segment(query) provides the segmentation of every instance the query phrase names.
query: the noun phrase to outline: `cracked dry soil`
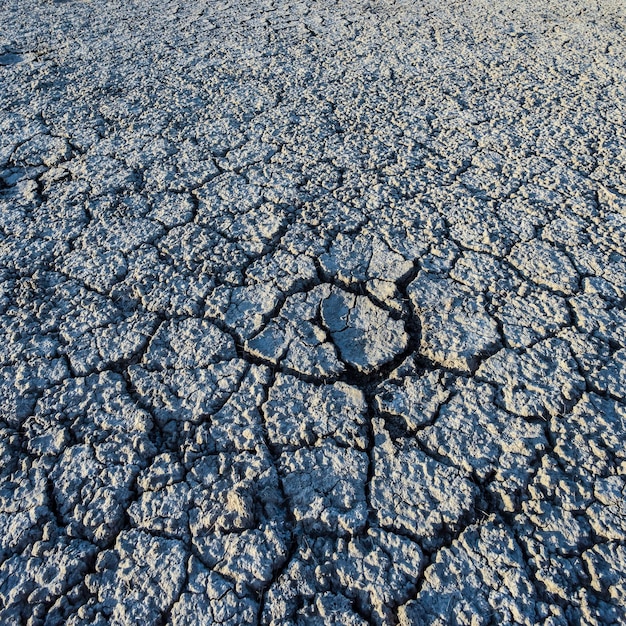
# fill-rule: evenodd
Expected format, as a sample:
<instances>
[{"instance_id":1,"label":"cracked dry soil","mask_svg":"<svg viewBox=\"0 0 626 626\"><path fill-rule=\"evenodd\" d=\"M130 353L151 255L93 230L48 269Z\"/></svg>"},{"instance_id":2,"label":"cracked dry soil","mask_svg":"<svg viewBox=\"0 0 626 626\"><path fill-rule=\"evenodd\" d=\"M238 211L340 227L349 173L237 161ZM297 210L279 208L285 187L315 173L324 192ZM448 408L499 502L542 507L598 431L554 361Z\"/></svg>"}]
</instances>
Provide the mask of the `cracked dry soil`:
<instances>
[{"instance_id":1,"label":"cracked dry soil","mask_svg":"<svg viewBox=\"0 0 626 626\"><path fill-rule=\"evenodd\" d=\"M622 1L542 0L379 0L5 0L0 10L0 622L4 625L265 625L626 624L626 87L625 10Z\"/></svg>"}]
</instances>

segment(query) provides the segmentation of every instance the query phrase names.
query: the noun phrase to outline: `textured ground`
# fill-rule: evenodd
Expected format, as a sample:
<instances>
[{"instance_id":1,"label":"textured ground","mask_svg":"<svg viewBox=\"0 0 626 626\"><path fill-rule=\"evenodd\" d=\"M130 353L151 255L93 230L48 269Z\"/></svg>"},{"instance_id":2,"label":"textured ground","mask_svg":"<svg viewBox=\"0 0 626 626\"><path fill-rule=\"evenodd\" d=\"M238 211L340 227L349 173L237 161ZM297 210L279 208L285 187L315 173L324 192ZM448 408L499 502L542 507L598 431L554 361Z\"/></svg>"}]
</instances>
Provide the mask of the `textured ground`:
<instances>
[{"instance_id":1,"label":"textured ground","mask_svg":"<svg viewBox=\"0 0 626 626\"><path fill-rule=\"evenodd\" d=\"M0 12L0 617L2 625L386 624L626 624L626 62L624 5L619 0L541 1L182 0L88 1L4 0Z\"/></svg>"}]
</instances>

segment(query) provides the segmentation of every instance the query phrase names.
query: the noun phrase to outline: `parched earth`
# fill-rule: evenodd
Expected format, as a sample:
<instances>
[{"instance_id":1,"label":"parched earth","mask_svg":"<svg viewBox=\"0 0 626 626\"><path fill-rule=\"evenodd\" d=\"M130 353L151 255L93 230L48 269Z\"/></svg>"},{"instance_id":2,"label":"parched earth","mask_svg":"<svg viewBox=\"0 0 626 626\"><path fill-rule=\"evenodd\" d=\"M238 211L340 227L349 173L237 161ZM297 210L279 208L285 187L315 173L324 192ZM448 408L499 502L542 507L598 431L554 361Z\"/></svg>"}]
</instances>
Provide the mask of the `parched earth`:
<instances>
[{"instance_id":1,"label":"parched earth","mask_svg":"<svg viewBox=\"0 0 626 626\"><path fill-rule=\"evenodd\" d=\"M626 13L622 0L468 0L460 2L437 0L4 0L0 12L0 619L1 625L265 625L626 624Z\"/></svg>"}]
</instances>

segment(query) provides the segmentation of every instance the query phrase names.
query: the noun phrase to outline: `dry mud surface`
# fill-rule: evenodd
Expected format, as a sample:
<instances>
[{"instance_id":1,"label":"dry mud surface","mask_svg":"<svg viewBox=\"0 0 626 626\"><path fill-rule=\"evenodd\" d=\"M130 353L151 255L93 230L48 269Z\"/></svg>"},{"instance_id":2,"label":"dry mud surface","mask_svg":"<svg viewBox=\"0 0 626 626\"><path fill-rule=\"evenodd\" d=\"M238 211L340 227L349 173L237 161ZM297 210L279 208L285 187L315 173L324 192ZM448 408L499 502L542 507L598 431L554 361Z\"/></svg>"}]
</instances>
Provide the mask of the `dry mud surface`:
<instances>
[{"instance_id":1,"label":"dry mud surface","mask_svg":"<svg viewBox=\"0 0 626 626\"><path fill-rule=\"evenodd\" d=\"M0 622L4 625L265 625L626 624L626 130L626 20L622 1L263 0L5 1L0 8Z\"/></svg>"}]
</instances>

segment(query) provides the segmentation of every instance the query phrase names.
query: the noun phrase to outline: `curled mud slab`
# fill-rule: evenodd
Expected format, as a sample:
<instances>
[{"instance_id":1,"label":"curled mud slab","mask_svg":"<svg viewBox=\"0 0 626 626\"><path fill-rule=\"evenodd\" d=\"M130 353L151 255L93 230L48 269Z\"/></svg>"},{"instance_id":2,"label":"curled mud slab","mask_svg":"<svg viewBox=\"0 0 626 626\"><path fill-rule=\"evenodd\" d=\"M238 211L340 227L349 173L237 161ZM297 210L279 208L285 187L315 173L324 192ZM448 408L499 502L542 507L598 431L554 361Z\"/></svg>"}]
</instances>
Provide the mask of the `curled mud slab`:
<instances>
[{"instance_id":1,"label":"curled mud slab","mask_svg":"<svg viewBox=\"0 0 626 626\"><path fill-rule=\"evenodd\" d=\"M0 10L0 623L8 625L233 625L626 624L626 173L624 5L616 0L509 1L215 0L6 0Z\"/></svg>"}]
</instances>

